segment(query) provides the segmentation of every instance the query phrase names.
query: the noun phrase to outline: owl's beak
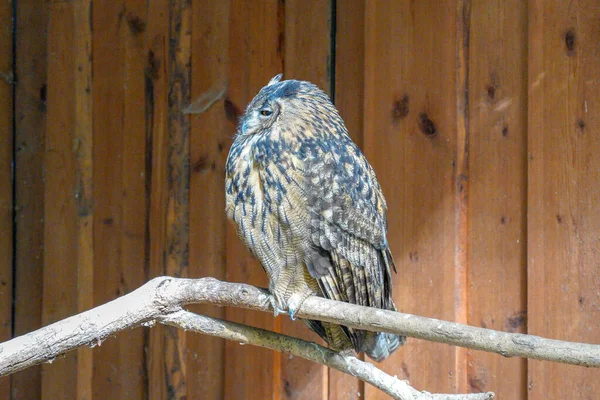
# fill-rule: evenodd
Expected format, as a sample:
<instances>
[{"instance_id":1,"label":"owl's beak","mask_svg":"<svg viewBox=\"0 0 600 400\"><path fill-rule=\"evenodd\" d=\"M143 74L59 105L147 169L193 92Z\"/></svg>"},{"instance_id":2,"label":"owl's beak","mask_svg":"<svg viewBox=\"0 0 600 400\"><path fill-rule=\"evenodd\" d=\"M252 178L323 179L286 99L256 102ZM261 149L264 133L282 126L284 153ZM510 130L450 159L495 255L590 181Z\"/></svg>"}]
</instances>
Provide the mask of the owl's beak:
<instances>
[{"instance_id":1,"label":"owl's beak","mask_svg":"<svg viewBox=\"0 0 600 400\"><path fill-rule=\"evenodd\" d=\"M242 135L250 135L256 128L257 121L253 115L246 115L241 122L240 130Z\"/></svg>"}]
</instances>

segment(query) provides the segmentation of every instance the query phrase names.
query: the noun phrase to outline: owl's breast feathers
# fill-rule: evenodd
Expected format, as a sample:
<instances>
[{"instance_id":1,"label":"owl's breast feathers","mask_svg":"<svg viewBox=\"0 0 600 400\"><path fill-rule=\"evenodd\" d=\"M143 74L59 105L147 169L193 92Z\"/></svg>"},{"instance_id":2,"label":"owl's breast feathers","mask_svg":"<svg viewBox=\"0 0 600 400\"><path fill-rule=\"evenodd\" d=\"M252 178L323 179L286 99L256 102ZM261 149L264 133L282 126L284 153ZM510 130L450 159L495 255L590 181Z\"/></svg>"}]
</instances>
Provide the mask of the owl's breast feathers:
<instances>
[{"instance_id":1,"label":"owl's breast feathers","mask_svg":"<svg viewBox=\"0 0 600 400\"><path fill-rule=\"evenodd\" d=\"M288 265L298 265L301 261L301 237L306 235L306 228L302 218L306 210L306 199L300 188L303 184L303 162L293 155L294 142L277 133L266 135L237 138L230 152L226 166L226 211L229 218L236 222L238 229L238 234L256 257L260 260L267 273L271 276L277 276L282 268Z\"/></svg>"}]
</instances>

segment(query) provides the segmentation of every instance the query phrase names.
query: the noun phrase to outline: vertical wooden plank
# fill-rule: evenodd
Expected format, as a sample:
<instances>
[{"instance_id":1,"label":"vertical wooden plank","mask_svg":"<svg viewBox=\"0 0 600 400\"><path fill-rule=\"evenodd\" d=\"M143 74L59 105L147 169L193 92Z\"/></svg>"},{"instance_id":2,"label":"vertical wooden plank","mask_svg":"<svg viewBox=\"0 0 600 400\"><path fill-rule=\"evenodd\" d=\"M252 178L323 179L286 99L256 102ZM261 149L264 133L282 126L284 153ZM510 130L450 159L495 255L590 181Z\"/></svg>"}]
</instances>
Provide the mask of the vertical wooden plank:
<instances>
[{"instance_id":1,"label":"vertical wooden plank","mask_svg":"<svg viewBox=\"0 0 600 400\"><path fill-rule=\"evenodd\" d=\"M43 323L47 324L74 314L92 305L91 278L93 254L92 156L91 107L91 68L90 64L91 34L89 1L70 2L52 2L49 7L48 48L48 75L54 77L47 88L47 133L45 147L45 159L44 246L44 282ZM42 398L80 398L91 394L91 352L82 350L70 354L50 365L44 365L42 371Z\"/></svg>"},{"instance_id":2,"label":"vertical wooden plank","mask_svg":"<svg viewBox=\"0 0 600 400\"><path fill-rule=\"evenodd\" d=\"M142 0L125 0L124 5L124 22L119 29L122 46L123 74L123 118L121 130L123 154L121 180L122 199L121 197L122 215L120 219L122 224L119 236L121 249L120 260L120 278L118 295L122 295L134 290L146 281L145 265L146 257L146 179L145 171L146 158L146 133L145 129L146 111L142 105L145 99L144 52L144 38L146 23L147 3ZM122 333L119 337L119 354L118 359L120 399L143 398L147 393L144 365L145 354L143 349L144 333L141 329Z\"/></svg>"},{"instance_id":3,"label":"vertical wooden plank","mask_svg":"<svg viewBox=\"0 0 600 400\"><path fill-rule=\"evenodd\" d=\"M96 219L94 226L95 242L94 300L96 304L101 304L127 293L141 285L145 279L145 225L146 221L145 160L146 139L145 124L144 96L145 82L144 71L145 59L143 54L146 4L142 1L128 0L98 4L94 9L94 79L93 83L94 107L94 183ZM139 329L122 333L114 340L107 341L95 350L93 391L95 397L122 398L142 398L145 391L143 340L143 331Z\"/></svg>"},{"instance_id":4,"label":"vertical wooden plank","mask_svg":"<svg viewBox=\"0 0 600 400\"><path fill-rule=\"evenodd\" d=\"M469 255L468 230L470 175L470 162L469 158L471 134L469 122L469 83L470 73L469 62L471 55L470 41L471 19L471 0L457 0L455 5L456 19L456 85L455 89L456 97L456 154L453 162L454 170L455 243L454 266L454 320L463 323L467 323L468 317L468 285ZM454 357L453 388L455 392L463 393L467 391L467 350L460 347L454 347Z\"/></svg>"},{"instance_id":5,"label":"vertical wooden plank","mask_svg":"<svg viewBox=\"0 0 600 400\"><path fill-rule=\"evenodd\" d=\"M285 16L283 41L284 45L284 79L308 80L317 85L326 92L331 95L331 48L331 5L327 2L316 0L291 0L285 2L284 14Z\"/></svg>"},{"instance_id":6,"label":"vertical wooden plank","mask_svg":"<svg viewBox=\"0 0 600 400\"><path fill-rule=\"evenodd\" d=\"M19 78L15 87L15 232L15 317L14 332L16 336L30 332L40 327L42 318L44 215L44 182L43 178L47 83L47 41L48 5L39 6L39 2L34 0L26 0L16 3L16 47L18 51L18 57L16 61L16 74ZM12 375L12 395L14 400L29 399L39 399L41 395L41 366L35 366Z\"/></svg>"},{"instance_id":7,"label":"vertical wooden plank","mask_svg":"<svg viewBox=\"0 0 600 400\"><path fill-rule=\"evenodd\" d=\"M188 230L189 162L189 139L190 128L188 117L181 111L190 103L191 21L192 11L190 1L165 0L148 7L148 18L146 40L145 95L146 101L146 136L148 152L146 156L147 195L149 200L147 218L147 247L148 273L150 277L165 274L176 276L188 276L189 237ZM150 398L176 398L185 397L187 392L187 373L186 334L170 327L156 327L147 335L148 351L147 369Z\"/></svg>"},{"instance_id":8,"label":"vertical wooden plank","mask_svg":"<svg viewBox=\"0 0 600 400\"><path fill-rule=\"evenodd\" d=\"M44 243L43 324L47 324L74 314L77 309L77 298L72 294L77 290L74 284L77 273L76 232L74 186L75 161L72 152L74 137L72 106L74 102L74 94L69 84L74 78L71 33L73 29L72 3L52 2L49 7L48 42L48 75L55 77L47 89L47 125L45 147L45 169L53 172L46 175L44 201ZM60 397L67 399L75 399L77 383L77 360L76 353L72 353L42 367L42 398L49 399Z\"/></svg>"},{"instance_id":9,"label":"vertical wooden plank","mask_svg":"<svg viewBox=\"0 0 600 400\"><path fill-rule=\"evenodd\" d=\"M76 163L75 182L76 187L75 194L77 205L77 278L77 312L88 310L94 306L93 286L94 264L94 241L93 154L92 88L92 5L91 0L80 0L73 3L73 27L74 79L72 83L75 94L74 115L74 121L75 139L73 145ZM78 364L77 369L77 398L92 398L93 360L92 349L80 347L77 351Z\"/></svg>"},{"instance_id":10,"label":"vertical wooden plank","mask_svg":"<svg viewBox=\"0 0 600 400\"><path fill-rule=\"evenodd\" d=\"M191 21L191 6L189 2L184 0L171 0L169 10L169 59L168 63L169 71L169 95L168 99L169 111L168 125L169 133L169 195L167 201L167 226L166 230L168 251L166 255L166 263L167 273L178 276L186 276L188 263L188 202L189 180L189 118L182 111L190 102L190 93L191 85L190 81Z\"/></svg>"},{"instance_id":11,"label":"vertical wooden plank","mask_svg":"<svg viewBox=\"0 0 600 400\"><path fill-rule=\"evenodd\" d=\"M274 76L283 70L283 45L284 3L278 0L256 2L232 1L230 8L230 46L229 50L230 74L228 96L225 102L225 111L229 121L229 133L233 134L238 118L254 95ZM244 346L228 341L226 345L225 398L237 399L248 398L280 398L279 376L281 355L268 350L251 346ZM242 282L263 287L268 287L268 280L263 270L238 238L233 223L227 223L227 281ZM272 315L233 308L227 308L226 319L271 330L280 323L282 317L274 319Z\"/></svg>"},{"instance_id":12,"label":"vertical wooden plank","mask_svg":"<svg viewBox=\"0 0 600 400\"><path fill-rule=\"evenodd\" d=\"M470 325L511 332L526 332L527 304L526 290L527 212L527 154L527 3L515 1L474 1L471 10L469 76L468 88L469 98L469 202L468 317ZM468 389L472 392L494 391L499 398L522 399L527 398L526 359L505 359L493 354L468 351Z\"/></svg>"},{"instance_id":13,"label":"vertical wooden plank","mask_svg":"<svg viewBox=\"0 0 600 400\"><path fill-rule=\"evenodd\" d=\"M455 320L455 277L456 225L455 212L457 147L457 106L456 21L457 5L456 1L384 2L366 3L364 145L366 155L377 173L388 203L388 239L398 267L398 275L393 277L395 302L400 311L450 320ZM450 392L456 390L456 354L454 349L445 345L409 340L407 344L382 364L382 368L410 381L414 386L431 391ZM367 398L385 398L382 393L366 385ZM437 360L424 369L422 360Z\"/></svg>"},{"instance_id":14,"label":"vertical wooden plank","mask_svg":"<svg viewBox=\"0 0 600 400\"><path fill-rule=\"evenodd\" d=\"M146 119L146 148L147 146L145 173L147 181L146 188L147 216L146 253L148 278L166 274L165 262L166 242L166 211L168 188L168 130L167 126L169 81L167 66L168 61L169 31L169 0L155 1L148 9L146 41L145 91ZM165 331L163 326L154 326L146 335L146 348L147 358L146 362L148 393L149 399L161 399L166 397L167 390L164 344Z\"/></svg>"},{"instance_id":15,"label":"vertical wooden plank","mask_svg":"<svg viewBox=\"0 0 600 400\"><path fill-rule=\"evenodd\" d=\"M468 215L470 179L469 154L469 145L471 133L469 129L469 94L468 90L469 76L471 14L471 0L457 0L455 5L456 19L456 85L455 89L456 97L456 156L453 162L454 170L454 199L455 203L454 228L455 241L454 264L454 318L456 322L467 323L468 266ZM454 391L464 393L467 387L467 367L466 363L467 353L466 349L459 347L454 347ZM422 118L422 122L426 121Z\"/></svg>"},{"instance_id":16,"label":"vertical wooden plank","mask_svg":"<svg viewBox=\"0 0 600 400\"><path fill-rule=\"evenodd\" d=\"M231 136L228 123L223 109L225 98L218 98L217 102L200 115L191 115L190 160L190 223L189 234L190 250L189 277L210 276L225 279L225 257L226 217L224 211L224 167ZM229 1L194 1L192 6L191 99L197 99L209 92L214 100L226 87L229 68ZM188 387L188 398L209 399L224 399L225 377L225 340L202 335L190 334L187 339ZM224 319L225 309L208 306L192 306L189 310Z\"/></svg>"},{"instance_id":17,"label":"vertical wooden plank","mask_svg":"<svg viewBox=\"0 0 600 400\"><path fill-rule=\"evenodd\" d=\"M145 263L146 259L146 150L146 111L143 106L145 97L145 81L144 68L145 64L144 45L147 15L147 2L143 0L125 0L124 5L125 23L121 25L120 34L122 45L123 75L123 118L121 130L123 154L121 178L121 188L122 224L119 236L121 249L120 260L120 277L118 294L122 295L134 290L146 281ZM121 399L145 398L146 394L146 377L144 369L144 333L142 328L119 334L119 385L121 389L119 395Z\"/></svg>"},{"instance_id":18,"label":"vertical wooden plank","mask_svg":"<svg viewBox=\"0 0 600 400\"><path fill-rule=\"evenodd\" d=\"M600 343L598 324L600 320L600 278L597 255L600 250L600 212L598 208L600 201L600 159L597 155L600 150L600 109L597 103L600 93L599 67L600 54L598 50L600 11L597 1L587 0L576 2L546 1L533 0L529 4L529 113L528 268L528 333L565 340ZM600 390L597 370L530 360L529 365L529 399L562 398L596 398Z\"/></svg>"},{"instance_id":19,"label":"vertical wooden plank","mask_svg":"<svg viewBox=\"0 0 600 400\"><path fill-rule=\"evenodd\" d=\"M94 304L101 304L111 300L120 294L120 283L123 273L119 255L126 250L120 247L120 233L123 227L122 190L123 159L127 157L122 147L124 112L123 57L122 53L121 32L125 24L123 12L124 5L122 0L104 2L95 4L93 15L93 71L94 119L93 123L94 141L94 190L96 219L94 229L96 243L94 264L98 267L94 269ZM119 345L121 338L104 341L100 347L95 349L93 391L93 397L120 398L119 393L124 389L120 384Z\"/></svg>"},{"instance_id":20,"label":"vertical wooden plank","mask_svg":"<svg viewBox=\"0 0 600 400\"><path fill-rule=\"evenodd\" d=\"M335 45L333 46L335 65L334 100L336 107L339 111L352 139L363 149L363 125L365 46L365 0L353 0L351 1L338 1L332 2L336 8ZM329 399L357 399L364 395L364 383L350 375L331 369L329 369Z\"/></svg>"},{"instance_id":21,"label":"vertical wooden plank","mask_svg":"<svg viewBox=\"0 0 600 400\"><path fill-rule=\"evenodd\" d=\"M0 20L3 24L0 28L0 161L0 185L2 189L0 195L0 342L11 338L13 327L13 224L13 138L13 35L14 30L11 21L13 21L13 3L9 1L0 5ZM0 399L10 399L11 381L9 377L0 378Z\"/></svg>"},{"instance_id":22,"label":"vertical wooden plank","mask_svg":"<svg viewBox=\"0 0 600 400\"><path fill-rule=\"evenodd\" d=\"M340 113L353 140L362 148L363 136L364 71L365 65L365 0L352 0L350 1L335 1L336 11L335 45L333 49L335 53L335 82L333 82L335 89L335 104Z\"/></svg>"},{"instance_id":23,"label":"vertical wooden plank","mask_svg":"<svg viewBox=\"0 0 600 400\"><path fill-rule=\"evenodd\" d=\"M308 80L317 85L331 95L331 22L331 8L330 2L315 0L293 0L285 2L284 45L284 79ZM304 359L284 356L281 360L281 375L277 379L281 385L280 389L281 397L287 399L326 399L328 395L328 379L327 369ZM288 316L284 315L279 318L281 333L313 341L323 343L317 335L306 328L304 324L299 321L292 321Z\"/></svg>"},{"instance_id":24,"label":"vertical wooden plank","mask_svg":"<svg viewBox=\"0 0 600 400\"><path fill-rule=\"evenodd\" d=\"M184 0L170 0L169 9L168 83L169 81L167 126L168 132L168 152L167 156L168 174L165 232L166 251L165 256L165 266L167 275L184 277L188 275L189 235L189 180L190 176L189 161L189 136L190 130L189 117L181 112L190 102L191 85L190 81L191 43L191 2ZM186 359L186 333L173 327L164 327L165 363L167 394L169 398L185 398L187 393L186 383L188 370Z\"/></svg>"}]
</instances>

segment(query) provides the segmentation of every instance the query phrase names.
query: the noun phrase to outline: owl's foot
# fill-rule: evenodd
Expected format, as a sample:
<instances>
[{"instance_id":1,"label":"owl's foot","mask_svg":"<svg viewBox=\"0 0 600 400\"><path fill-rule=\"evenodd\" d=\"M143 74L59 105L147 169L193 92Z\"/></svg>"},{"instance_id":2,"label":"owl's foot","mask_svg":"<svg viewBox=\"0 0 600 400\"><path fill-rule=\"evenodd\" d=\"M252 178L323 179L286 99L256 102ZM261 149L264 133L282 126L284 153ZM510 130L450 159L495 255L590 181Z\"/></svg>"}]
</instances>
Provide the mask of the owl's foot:
<instances>
[{"instance_id":1,"label":"owl's foot","mask_svg":"<svg viewBox=\"0 0 600 400\"><path fill-rule=\"evenodd\" d=\"M281 314L287 313L293 321L296 319L295 316L297 312L306 298L313 293L309 293L299 292L301 293L296 293L289 297L289 299L285 300L276 295L271 295L269 298L270 303L274 311L274 315L275 317Z\"/></svg>"}]
</instances>

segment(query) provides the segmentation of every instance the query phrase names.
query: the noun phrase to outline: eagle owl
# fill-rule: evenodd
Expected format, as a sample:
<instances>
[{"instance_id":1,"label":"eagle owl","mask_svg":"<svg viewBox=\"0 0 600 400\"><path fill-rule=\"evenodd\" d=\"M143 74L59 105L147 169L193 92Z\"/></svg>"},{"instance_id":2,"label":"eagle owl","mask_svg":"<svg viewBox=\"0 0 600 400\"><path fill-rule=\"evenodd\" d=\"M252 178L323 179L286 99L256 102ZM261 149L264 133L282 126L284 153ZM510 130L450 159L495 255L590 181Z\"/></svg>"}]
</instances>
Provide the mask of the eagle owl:
<instances>
[{"instance_id":1,"label":"eagle owl","mask_svg":"<svg viewBox=\"0 0 600 400\"><path fill-rule=\"evenodd\" d=\"M396 310L392 298L391 268L396 270L386 238L386 203L372 167L349 135L342 119L326 94L311 82L291 80L280 81L282 75L276 75L251 101L241 119L226 164L226 214L236 223L238 234L250 251L261 263L268 276L271 299L275 314L287 311L292 318L304 300L311 295L389 310ZM364 331L319 321L302 320L334 349L364 352L376 361L382 360L404 343L405 338L397 335Z\"/></svg>"}]
</instances>

